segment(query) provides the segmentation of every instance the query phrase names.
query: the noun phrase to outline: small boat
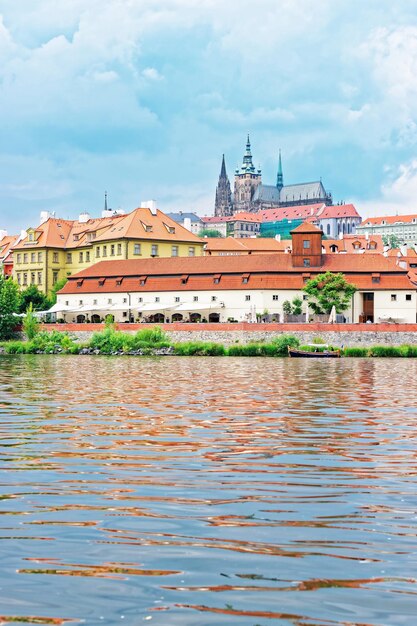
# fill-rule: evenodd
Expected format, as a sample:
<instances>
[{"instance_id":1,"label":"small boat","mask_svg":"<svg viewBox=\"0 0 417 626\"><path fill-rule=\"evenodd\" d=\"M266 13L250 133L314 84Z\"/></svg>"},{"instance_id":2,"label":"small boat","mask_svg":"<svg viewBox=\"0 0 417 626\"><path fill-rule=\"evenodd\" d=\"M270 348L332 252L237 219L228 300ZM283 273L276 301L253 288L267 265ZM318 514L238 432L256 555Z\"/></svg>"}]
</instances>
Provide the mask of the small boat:
<instances>
[{"instance_id":1,"label":"small boat","mask_svg":"<svg viewBox=\"0 0 417 626\"><path fill-rule=\"evenodd\" d=\"M295 358L340 358L341 354L340 350L327 349L328 346L324 344L311 344L311 350L304 350L298 349L288 346L288 356Z\"/></svg>"}]
</instances>

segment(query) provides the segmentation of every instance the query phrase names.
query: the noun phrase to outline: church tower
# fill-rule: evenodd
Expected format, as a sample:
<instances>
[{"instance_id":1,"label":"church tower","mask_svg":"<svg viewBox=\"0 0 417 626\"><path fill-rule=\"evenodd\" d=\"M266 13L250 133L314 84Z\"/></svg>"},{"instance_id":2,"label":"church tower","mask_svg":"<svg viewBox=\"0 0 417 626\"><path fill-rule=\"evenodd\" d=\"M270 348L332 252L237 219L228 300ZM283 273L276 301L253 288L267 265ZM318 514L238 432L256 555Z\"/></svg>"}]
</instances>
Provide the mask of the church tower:
<instances>
[{"instance_id":1,"label":"church tower","mask_svg":"<svg viewBox=\"0 0 417 626\"><path fill-rule=\"evenodd\" d=\"M261 173L260 169L256 170L253 164L252 159L250 139L248 134L246 148L241 168L236 168L234 186L234 212L241 211L256 211L257 209L253 201L256 189L262 182Z\"/></svg>"},{"instance_id":2,"label":"church tower","mask_svg":"<svg viewBox=\"0 0 417 626\"><path fill-rule=\"evenodd\" d=\"M215 205L215 210L214 215L217 216L226 217L232 215L232 200L230 183L226 171L224 153L223 155L220 175L216 190Z\"/></svg>"},{"instance_id":3,"label":"church tower","mask_svg":"<svg viewBox=\"0 0 417 626\"><path fill-rule=\"evenodd\" d=\"M281 191L284 185L283 176L282 164L281 155L281 150L279 150L279 159L277 177L277 182L276 186L279 192Z\"/></svg>"}]
</instances>

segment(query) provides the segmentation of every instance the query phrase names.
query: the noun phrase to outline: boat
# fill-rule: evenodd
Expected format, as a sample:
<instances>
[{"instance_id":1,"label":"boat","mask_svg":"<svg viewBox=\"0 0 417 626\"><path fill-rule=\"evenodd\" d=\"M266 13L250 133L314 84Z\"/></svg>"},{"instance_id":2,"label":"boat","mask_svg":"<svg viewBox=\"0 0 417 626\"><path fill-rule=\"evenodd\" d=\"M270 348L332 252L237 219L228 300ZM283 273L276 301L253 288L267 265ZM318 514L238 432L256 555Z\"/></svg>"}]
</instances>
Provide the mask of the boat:
<instances>
[{"instance_id":1,"label":"boat","mask_svg":"<svg viewBox=\"0 0 417 626\"><path fill-rule=\"evenodd\" d=\"M341 350L326 349L329 347L324 344L311 344L311 350L304 350L298 349L288 346L288 356L295 358L341 358Z\"/></svg>"}]
</instances>

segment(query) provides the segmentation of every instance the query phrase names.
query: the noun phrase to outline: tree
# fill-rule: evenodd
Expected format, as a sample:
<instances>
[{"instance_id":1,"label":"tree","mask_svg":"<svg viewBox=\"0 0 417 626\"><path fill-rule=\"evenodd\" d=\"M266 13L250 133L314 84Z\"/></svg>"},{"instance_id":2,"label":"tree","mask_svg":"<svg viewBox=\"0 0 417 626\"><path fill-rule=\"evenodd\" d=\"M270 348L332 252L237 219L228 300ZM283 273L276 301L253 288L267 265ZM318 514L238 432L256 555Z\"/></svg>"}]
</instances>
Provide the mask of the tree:
<instances>
[{"instance_id":1,"label":"tree","mask_svg":"<svg viewBox=\"0 0 417 626\"><path fill-rule=\"evenodd\" d=\"M290 301L289 300L285 300L282 305L283 313L286 315L291 315L292 311L292 306Z\"/></svg>"},{"instance_id":2,"label":"tree","mask_svg":"<svg viewBox=\"0 0 417 626\"><path fill-rule=\"evenodd\" d=\"M310 280L306 283L303 289L308 296L308 303L312 310L317 314L329 314L334 305L337 313L341 313L349 307L352 295L356 292L356 287L348 283L342 273L337 273L327 272L318 275L317 277Z\"/></svg>"},{"instance_id":3,"label":"tree","mask_svg":"<svg viewBox=\"0 0 417 626\"><path fill-rule=\"evenodd\" d=\"M298 297L294 297L292 301L292 314L295 315L301 315L302 313L302 302L301 298Z\"/></svg>"},{"instance_id":4,"label":"tree","mask_svg":"<svg viewBox=\"0 0 417 626\"><path fill-rule=\"evenodd\" d=\"M21 292L20 297L20 304L19 313L25 313L28 309L31 304L33 311L41 311L45 310L49 308L49 301L47 297L40 291L36 285L31 285Z\"/></svg>"},{"instance_id":5,"label":"tree","mask_svg":"<svg viewBox=\"0 0 417 626\"><path fill-rule=\"evenodd\" d=\"M31 301L27 309L25 317L23 319L23 329L26 336L28 340L32 340L39 331L39 323L37 318L34 312L32 303Z\"/></svg>"},{"instance_id":6,"label":"tree","mask_svg":"<svg viewBox=\"0 0 417 626\"><path fill-rule=\"evenodd\" d=\"M222 233L218 230L214 229L202 229L199 234L200 237L213 238L221 238L223 237Z\"/></svg>"},{"instance_id":7,"label":"tree","mask_svg":"<svg viewBox=\"0 0 417 626\"><path fill-rule=\"evenodd\" d=\"M382 238L383 242L385 246L389 246L391 249L398 248L399 248L402 242L398 236L394 234L389 234L391 235L383 235Z\"/></svg>"},{"instance_id":8,"label":"tree","mask_svg":"<svg viewBox=\"0 0 417 626\"><path fill-rule=\"evenodd\" d=\"M55 284L50 291L50 295L49 300L50 306L53 306L57 301L57 292L63 288L67 281L67 278L63 278L58 281Z\"/></svg>"},{"instance_id":9,"label":"tree","mask_svg":"<svg viewBox=\"0 0 417 626\"><path fill-rule=\"evenodd\" d=\"M17 315L19 308L20 300L18 284L10 278L0 275L0 340L5 340L9 339L13 336L14 330L18 321Z\"/></svg>"}]
</instances>

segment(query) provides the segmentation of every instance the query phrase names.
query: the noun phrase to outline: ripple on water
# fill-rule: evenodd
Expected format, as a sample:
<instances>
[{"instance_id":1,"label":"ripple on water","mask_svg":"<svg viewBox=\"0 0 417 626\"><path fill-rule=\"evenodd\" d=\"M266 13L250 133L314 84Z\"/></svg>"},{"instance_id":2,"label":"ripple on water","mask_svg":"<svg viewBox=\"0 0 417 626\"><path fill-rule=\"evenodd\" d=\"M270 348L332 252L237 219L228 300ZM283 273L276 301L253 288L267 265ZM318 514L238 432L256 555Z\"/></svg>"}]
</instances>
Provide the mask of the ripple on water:
<instances>
[{"instance_id":1,"label":"ripple on water","mask_svg":"<svg viewBox=\"0 0 417 626\"><path fill-rule=\"evenodd\" d=\"M0 595L0 623L59 624L137 624L146 620L154 624L263 626L267 623L302 625L401 625L414 623L417 605L415 534L417 518L416 407L416 360L343 360L333 363L288 361L283 359L195 358L140 359L29 355L18 357L0 357L0 501Z\"/></svg>"}]
</instances>

